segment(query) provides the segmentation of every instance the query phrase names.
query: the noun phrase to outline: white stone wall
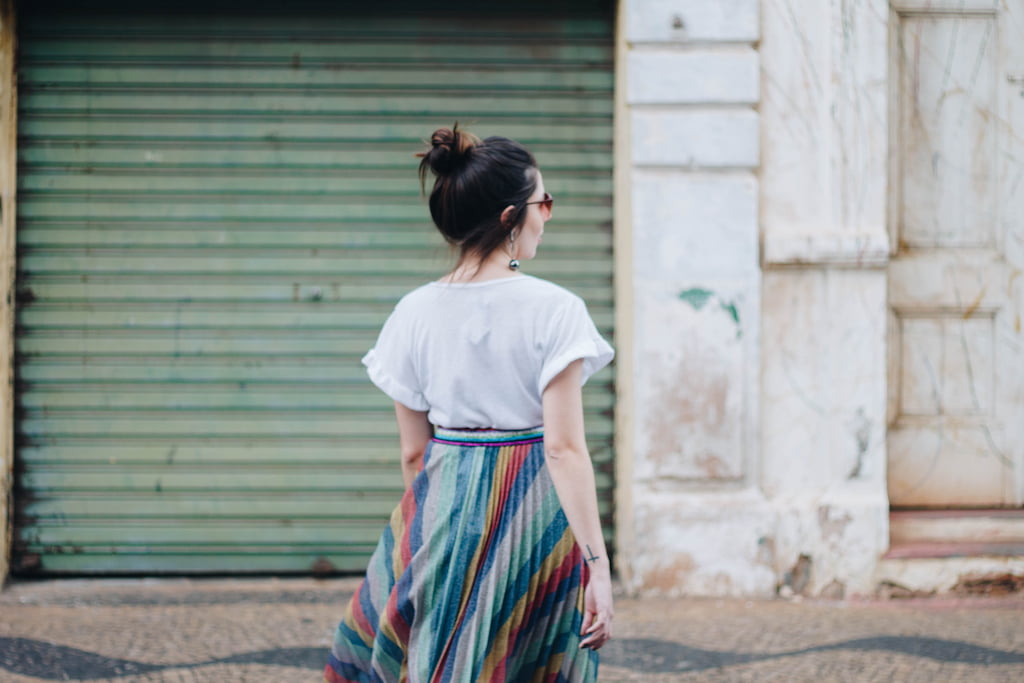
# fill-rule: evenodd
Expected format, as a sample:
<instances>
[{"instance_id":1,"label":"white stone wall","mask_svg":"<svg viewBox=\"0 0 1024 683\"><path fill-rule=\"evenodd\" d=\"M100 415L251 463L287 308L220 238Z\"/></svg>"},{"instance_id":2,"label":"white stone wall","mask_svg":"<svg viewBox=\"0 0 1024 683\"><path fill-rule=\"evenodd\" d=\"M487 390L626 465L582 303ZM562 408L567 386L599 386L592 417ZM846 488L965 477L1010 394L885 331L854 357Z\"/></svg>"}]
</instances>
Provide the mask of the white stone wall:
<instances>
[{"instance_id":1,"label":"white stone wall","mask_svg":"<svg viewBox=\"0 0 1024 683\"><path fill-rule=\"evenodd\" d=\"M888 542L888 505L885 492L886 168L886 51L888 8L883 0L823 4L815 0L624 0L620 76L625 93L619 125L628 128L629 259L631 316L628 366L632 381L624 403L628 466L620 468L619 569L629 590L672 594L768 596L792 592L835 597L872 591L876 565Z\"/></svg>"},{"instance_id":2,"label":"white stone wall","mask_svg":"<svg viewBox=\"0 0 1024 683\"><path fill-rule=\"evenodd\" d=\"M761 218L764 248L762 382L761 491L779 518L774 537L774 564L782 590L834 597L873 591L876 566L888 543L888 502L886 494L886 267L889 251L886 227L888 60L888 4L886 0L828 3L811 0L764 0L762 4L762 95Z\"/></svg>"},{"instance_id":3,"label":"white stone wall","mask_svg":"<svg viewBox=\"0 0 1024 683\"><path fill-rule=\"evenodd\" d=\"M759 103L759 8L757 0L626 0L624 7L626 125L629 131L632 280L631 364L633 368L632 400L619 408L630 412L631 477L618 483L629 489L619 500L631 501L626 528L619 527L619 566L628 589L695 594L769 594L775 587L768 540L773 528L758 490L760 289L758 226Z\"/></svg>"}]
</instances>

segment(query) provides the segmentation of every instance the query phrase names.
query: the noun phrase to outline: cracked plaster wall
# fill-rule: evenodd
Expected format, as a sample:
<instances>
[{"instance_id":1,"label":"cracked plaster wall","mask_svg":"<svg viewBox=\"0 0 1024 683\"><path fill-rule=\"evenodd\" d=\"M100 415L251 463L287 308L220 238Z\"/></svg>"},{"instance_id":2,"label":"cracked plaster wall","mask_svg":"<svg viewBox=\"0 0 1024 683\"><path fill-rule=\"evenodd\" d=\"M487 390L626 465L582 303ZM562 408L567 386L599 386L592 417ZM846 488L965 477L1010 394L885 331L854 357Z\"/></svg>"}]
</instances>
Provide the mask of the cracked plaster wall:
<instances>
[{"instance_id":1,"label":"cracked plaster wall","mask_svg":"<svg viewBox=\"0 0 1024 683\"><path fill-rule=\"evenodd\" d=\"M619 567L628 588L640 591L717 595L764 595L773 589L774 577L759 539L772 535L772 516L756 491L761 272L758 247L759 77L759 3L755 0L709 3L692 0L626 0L625 9L626 112L629 130L632 275L632 358L634 388L630 410L632 414L631 478L618 483L631 489L620 500L632 500L629 529L620 528Z\"/></svg>"},{"instance_id":2,"label":"cracked plaster wall","mask_svg":"<svg viewBox=\"0 0 1024 683\"><path fill-rule=\"evenodd\" d=\"M776 514L775 560L780 589L835 598L873 591L876 566L888 544L888 502L886 494L886 269L889 248L886 231L888 3L883 0L846 0L824 4L810 0L765 0L762 4L762 188L760 210L763 245L762 356L761 491ZM805 575L797 587L793 570L803 565Z\"/></svg>"},{"instance_id":3,"label":"cracked plaster wall","mask_svg":"<svg viewBox=\"0 0 1024 683\"><path fill-rule=\"evenodd\" d=\"M669 594L767 596L789 591L837 597L870 591L878 559L888 544L888 506L885 489L886 172L887 4L879 1L747 0L713 3L679 0L625 0L626 105L629 132L633 391L629 405L631 468L618 482L630 509L619 529L619 566L628 590Z\"/></svg>"}]
</instances>

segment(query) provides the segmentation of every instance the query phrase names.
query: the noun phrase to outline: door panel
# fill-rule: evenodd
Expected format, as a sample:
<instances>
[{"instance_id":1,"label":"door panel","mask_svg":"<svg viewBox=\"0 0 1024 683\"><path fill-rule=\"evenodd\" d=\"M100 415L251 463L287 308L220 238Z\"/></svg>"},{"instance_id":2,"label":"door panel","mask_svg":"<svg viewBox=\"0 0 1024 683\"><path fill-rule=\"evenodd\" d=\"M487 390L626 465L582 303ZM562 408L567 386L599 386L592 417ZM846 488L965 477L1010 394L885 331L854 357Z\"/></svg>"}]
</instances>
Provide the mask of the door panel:
<instances>
[{"instance_id":1,"label":"door panel","mask_svg":"<svg viewBox=\"0 0 1024 683\"><path fill-rule=\"evenodd\" d=\"M1004 506L1024 503L1024 399L1024 355L1020 321L1024 216L1019 195L1024 168L1021 112L1022 89L1013 78L1022 66L1024 0L1003 3L899 3L892 14L891 77L894 81L892 148L893 243L898 249L890 264L890 366L889 493L893 506Z\"/></svg>"},{"instance_id":2,"label":"door panel","mask_svg":"<svg viewBox=\"0 0 1024 683\"><path fill-rule=\"evenodd\" d=\"M901 241L909 247L932 247L993 246L994 236L995 188L993 182L995 132L990 120L995 107L995 16L909 15L899 23L899 42L905 51L900 76L900 134L902 172L896 179L902 183L901 222Z\"/></svg>"}]
</instances>

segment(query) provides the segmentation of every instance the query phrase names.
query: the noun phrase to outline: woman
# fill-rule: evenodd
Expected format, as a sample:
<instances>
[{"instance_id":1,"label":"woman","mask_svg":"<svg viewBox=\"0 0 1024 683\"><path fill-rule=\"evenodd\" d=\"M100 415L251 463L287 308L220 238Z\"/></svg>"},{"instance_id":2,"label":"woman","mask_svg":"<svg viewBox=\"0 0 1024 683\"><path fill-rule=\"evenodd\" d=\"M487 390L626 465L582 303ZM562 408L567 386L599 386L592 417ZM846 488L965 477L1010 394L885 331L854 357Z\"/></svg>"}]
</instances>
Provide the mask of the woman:
<instances>
[{"instance_id":1,"label":"woman","mask_svg":"<svg viewBox=\"0 0 1024 683\"><path fill-rule=\"evenodd\" d=\"M598 333L581 298L553 284L518 272L519 262L534 258L553 205L533 156L519 144L502 136L481 140L457 128L436 130L420 165L421 183L429 170L437 176L428 202L435 225L460 255L453 271L405 295L385 324L374 348L362 359L373 382L395 401L406 491L370 561L368 571L337 630L325 676L326 681L595 681L598 649L611 637L612 604L609 562L600 527L593 470L585 443L581 387L588 377L612 360L613 350Z\"/></svg>"}]
</instances>

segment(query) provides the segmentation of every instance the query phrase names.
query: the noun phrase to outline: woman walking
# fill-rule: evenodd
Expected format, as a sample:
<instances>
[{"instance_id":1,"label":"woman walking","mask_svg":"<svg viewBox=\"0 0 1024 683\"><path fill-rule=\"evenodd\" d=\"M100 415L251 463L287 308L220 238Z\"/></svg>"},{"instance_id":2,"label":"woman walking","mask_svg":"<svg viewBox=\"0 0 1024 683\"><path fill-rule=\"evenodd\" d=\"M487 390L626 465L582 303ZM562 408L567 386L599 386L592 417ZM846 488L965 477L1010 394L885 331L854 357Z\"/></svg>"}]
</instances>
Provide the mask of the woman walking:
<instances>
[{"instance_id":1,"label":"woman walking","mask_svg":"<svg viewBox=\"0 0 1024 683\"><path fill-rule=\"evenodd\" d=\"M585 443L581 387L588 377L611 361L613 350L598 333L581 299L559 286L518 272L519 262L534 258L554 202L533 157L522 145L501 136L481 140L457 128L436 130L420 165L421 182L429 171L437 177L428 203L436 227L460 255L452 272L403 296L385 324L373 349L362 359L373 382L395 402L406 491L372 557L366 575L338 627L325 672L325 681L407 681L419 683L486 681L595 681L599 649L612 635L612 603L609 561L601 533L593 469Z\"/></svg>"}]
</instances>

